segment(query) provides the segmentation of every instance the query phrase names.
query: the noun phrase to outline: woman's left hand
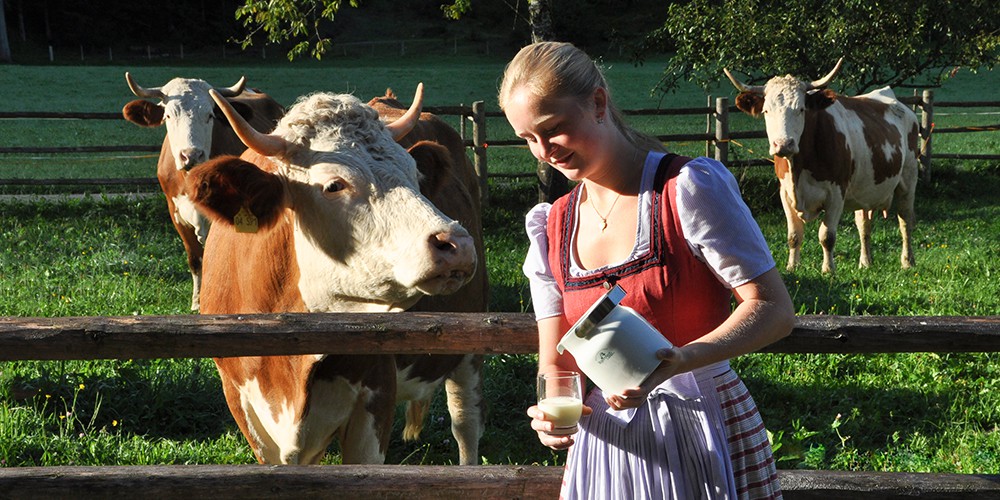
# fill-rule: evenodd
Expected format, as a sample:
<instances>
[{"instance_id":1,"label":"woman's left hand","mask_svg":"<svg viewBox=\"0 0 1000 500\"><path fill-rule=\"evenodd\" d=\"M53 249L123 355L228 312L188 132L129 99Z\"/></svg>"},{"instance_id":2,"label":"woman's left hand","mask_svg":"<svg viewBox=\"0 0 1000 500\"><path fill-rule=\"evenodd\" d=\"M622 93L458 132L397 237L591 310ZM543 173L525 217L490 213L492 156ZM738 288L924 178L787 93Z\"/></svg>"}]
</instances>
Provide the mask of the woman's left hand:
<instances>
[{"instance_id":1,"label":"woman's left hand","mask_svg":"<svg viewBox=\"0 0 1000 500\"><path fill-rule=\"evenodd\" d=\"M663 382L678 373L684 357L683 351L675 347L661 349L656 352L657 358L661 360L660 364L643 382L639 387L627 389L620 394L608 396L606 401L612 409L619 410L631 408L637 408L644 403L649 393Z\"/></svg>"}]
</instances>

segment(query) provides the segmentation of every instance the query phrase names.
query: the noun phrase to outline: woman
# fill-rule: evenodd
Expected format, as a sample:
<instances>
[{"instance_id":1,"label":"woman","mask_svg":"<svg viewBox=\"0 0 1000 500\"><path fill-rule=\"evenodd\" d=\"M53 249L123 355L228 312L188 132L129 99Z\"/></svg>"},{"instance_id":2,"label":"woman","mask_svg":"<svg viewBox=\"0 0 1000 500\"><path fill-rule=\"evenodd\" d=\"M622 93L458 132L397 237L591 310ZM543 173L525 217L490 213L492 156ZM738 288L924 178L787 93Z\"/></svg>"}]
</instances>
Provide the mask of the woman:
<instances>
[{"instance_id":1,"label":"woman","mask_svg":"<svg viewBox=\"0 0 1000 500\"><path fill-rule=\"evenodd\" d=\"M539 333L539 373L580 369L569 353L560 356L555 348L563 333L613 284L620 284L628 293L622 302L643 315L676 346L656 353L662 364L638 387L610 395L594 387L587 396L579 433L572 436L549 435L553 425L535 405L527 410L542 444L557 450L569 448L561 496L565 498L781 498L781 493L765 428L753 401L739 377L729 368L729 358L759 349L787 335L795 323L792 304L762 234L741 197L735 179L723 165L708 158L689 159L667 154L659 142L625 125L600 70L590 57L569 43L543 42L524 47L506 67L498 101L517 136L525 139L535 157L552 165L578 185L553 204L539 204L528 213L526 227L531 243L523 269L529 279Z\"/></svg>"}]
</instances>

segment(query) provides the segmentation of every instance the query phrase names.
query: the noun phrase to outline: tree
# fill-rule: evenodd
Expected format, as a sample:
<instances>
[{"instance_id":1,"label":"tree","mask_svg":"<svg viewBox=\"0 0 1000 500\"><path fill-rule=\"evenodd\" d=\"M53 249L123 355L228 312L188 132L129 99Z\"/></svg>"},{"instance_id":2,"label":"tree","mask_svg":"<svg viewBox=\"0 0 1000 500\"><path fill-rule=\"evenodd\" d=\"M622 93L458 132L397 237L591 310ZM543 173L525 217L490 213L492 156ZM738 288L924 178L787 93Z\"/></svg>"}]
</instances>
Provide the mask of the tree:
<instances>
[{"instance_id":1,"label":"tree","mask_svg":"<svg viewBox=\"0 0 1000 500\"><path fill-rule=\"evenodd\" d=\"M670 5L666 23L648 36L638 54L639 61L649 51L675 50L660 83L661 90L672 91L682 80L695 82L707 91L724 80L722 67L749 75L748 82L759 83L774 75L790 74L803 78L817 78L828 72L840 57L844 57L844 65L835 82L843 89L859 92L883 85L939 86L956 67L992 69L1000 55L1000 3L995 0L790 0L692 0Z\"/></svg>"},{"instance_id":2,"label":"tree","mask_svg":"<svg viewBox=\"0 0 1000 500\"><path fill-rule=\"evenodd\" d=\"M251 32L241 41L241 45L245 48L253 44L253 35L261 31L265 34L268 42L279 43L289 40L300 39L289 51L287 55L290 60L307 52L318 59L331 48L333 42L320 31L320 23L325 20L332 21L343 4L342 0L245 0L245 4L237 8L236 15ZM355 8L359 6L359 0L349 0L349 5Z\"/></svg>"},{"instance_id":3,"label":"tree","mask_svg":"<svg viewBox=\"0 0 1000 500\"><path fill-rule=\"evenodd\" d=\"M552 202L568 192L568 179L560 172L552 167L546 162L539 160L536 167L538 179L538 202ZM533 43L556 40L552 27L551 14L551 0L528 0L529 8L529 18Z\"/></svg>"},{"instance_id":4,"label":"tree","mask_svg":"<svg viewBox=\"0 0 1000 500\"><path fill-rule=\"evenodd\" d=\"M556 39L552 23L552 0L528 0L529 16L532 38L532 42L547 41L557 40Z\"/></svg>"},{"instance_id":5,"label":"tree","mask_svg":"<svg viewBox=\"0 0 1000 500\"><path fill-rule=\"evenodd\" d=\"M4 9L4 4L3 0L0 0L0 62L11 62L11 54L6 23L6 17Z\"/></svg>"}]
</instances>

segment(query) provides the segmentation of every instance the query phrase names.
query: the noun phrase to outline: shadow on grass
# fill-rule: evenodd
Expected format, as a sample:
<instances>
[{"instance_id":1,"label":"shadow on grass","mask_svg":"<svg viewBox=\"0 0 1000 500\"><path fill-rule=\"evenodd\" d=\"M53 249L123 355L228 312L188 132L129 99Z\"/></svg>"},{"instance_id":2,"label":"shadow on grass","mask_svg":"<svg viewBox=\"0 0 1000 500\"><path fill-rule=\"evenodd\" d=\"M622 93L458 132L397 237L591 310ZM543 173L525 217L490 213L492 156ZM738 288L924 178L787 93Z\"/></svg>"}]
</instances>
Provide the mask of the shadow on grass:
<instances>
[{"instance_id":1,"label":"shadow on grass","mask_svg":"<svg viewBox=\"0 0 1000 500\"><path fill-rule=\"evenodd\" d=\"M13 399L32 400L36 409L50 416L45 421L61 421L69 414L81 431L118 430L132 434L174 440L215 438L236 426L226 406L220 382L213 362L209 359L182 359L178 360L138 360L79 362L62 371L60 362L43 362L39 373L31 377L16 376L11 383L10 395Z\"/></svg>"}]
</instances>

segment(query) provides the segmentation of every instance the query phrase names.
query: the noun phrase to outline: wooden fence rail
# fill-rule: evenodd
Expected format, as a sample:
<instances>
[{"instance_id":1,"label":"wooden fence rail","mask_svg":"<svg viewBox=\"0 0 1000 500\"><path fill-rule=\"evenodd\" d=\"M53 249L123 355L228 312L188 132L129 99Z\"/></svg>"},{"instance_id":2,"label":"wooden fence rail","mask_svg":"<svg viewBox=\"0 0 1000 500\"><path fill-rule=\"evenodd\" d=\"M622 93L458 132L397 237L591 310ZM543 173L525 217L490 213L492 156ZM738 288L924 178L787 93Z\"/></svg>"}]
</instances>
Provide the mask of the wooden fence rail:
<instances>
[{"instance_id":1,"label":"wooden fence rail","mask_svg":"<svg viewBox=\"0 0 1000 500\"><path fill-rule=\"evenodd\" d=\"M379 352L403 354L528 354L537 352L537 329L530 313L406 313L290 313L247 315L202 315L38 318L28 317L0 317L0 361L25 359L44 360L160 358L308 354L313 353L368 354ZM823 353L1000 352L1000 316L964 317L802 315L790 335L760 351L768 353Z\"/></svg>"},{"instance_id":2,"label":"wooden fence rail","mask_svg":"<svg viewBox=\"0 0 1000 500\"><path fill-rule=\"evenodd\" d=\"M767 134L762 130L734 131L729 130L729 114L740 112L735 106L731 106L727 97L718 97L714 108L710 106L702 107L622 110L624 114L638 116L670 116L703 115L714 119L714 129L701 133L657 135L658 139L665 142L705 141L707 148L714 147L714 157L730 166L747 166L770 165L770 159L766 157L729 161L729 145L731 141L765 138ZM922 168L924 177L929 179L932 158L983 160L1000 160L1000 154L932 153L932 134L978 132L1000 130L1000 125L935 128L933 114L935 109L948 107L967 108L999 108L1000 101L951 101L933 102L933 91L925 90L921 96L901 97L901 102L921 108ZM475 169L485 198L488 174L487 147L522 146L524 140L501 138L490 140L487 133L487 119L503 117L503 113L488 111L483 101L478 101L471 105L425 107L425 111L444 116L460 116L460 131L467 147L472 150ZM0 147L0 153L17 154L45 153L150 152L160 151L160 144L152 145L90 146L68 147ZM0 119L66 119L85 120L89 119L118 120L123 119L119 113L87 112L0 112ZM95 184L137 184L134 179L82 179L64 183ZM39 184L38 180L12 179L0 179L0 185ZM532 173L498 175L497 177L532 176ZM140 184L156 184L152 179L146 179ZM466 130L467 123L472 123L472 134ZM41 184L61 184L43 179Z\"/></svg>"},{"instance_id":3,"label":"wooden fence rail","mask_svg":"<svg viewBox=\"0 0 1000 500\"><path fill-rule=\"evenodd\" d=\"M174 499L178 498L261 499L308 498L421 500L516 499L556 499L563 468L551 466L409 466L375 465L299 466L220 465L177 465L173 466L95 466L33 467L0 469L0 499L38 499L71 498L75 500L103 500L111 498ZM988 475L780 470L778 474L786 500L865 500L904 499L937 500L975 500L1000 498L1000 475Z\"/></svg>"},{"instance_id":4,"label":"wooden fence rail","mask_svg":"<svg viewBox=\"0 0 1000 500\"><path fill-rule=\"evenodd\" d=\"M291 313L279 314L32 318L28 317L0 317L0 360L34 359L39 360L161 358L317 353L369 354L375 352L445 354L449 353L524 354L538 352L533 316L526 313L404 313L360 314ZM366 465L320 466L181 465L173 466L84 466L0 468L0 498L53 498L104 499L141 493L144 498L283 498L324 497L371 499L556 499L563 469L552 466L424 466ZM966 317L852 317L815 315L798 317L792 334L762 352L786 353L1000 352L1000 316ZM917 499L1000 499L1000 474L950 474L780 470L779 475L787 500L912 498Z\"/></svg>"}]
</instances>

